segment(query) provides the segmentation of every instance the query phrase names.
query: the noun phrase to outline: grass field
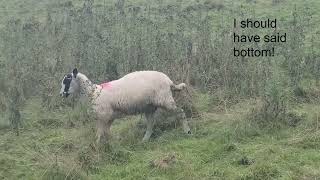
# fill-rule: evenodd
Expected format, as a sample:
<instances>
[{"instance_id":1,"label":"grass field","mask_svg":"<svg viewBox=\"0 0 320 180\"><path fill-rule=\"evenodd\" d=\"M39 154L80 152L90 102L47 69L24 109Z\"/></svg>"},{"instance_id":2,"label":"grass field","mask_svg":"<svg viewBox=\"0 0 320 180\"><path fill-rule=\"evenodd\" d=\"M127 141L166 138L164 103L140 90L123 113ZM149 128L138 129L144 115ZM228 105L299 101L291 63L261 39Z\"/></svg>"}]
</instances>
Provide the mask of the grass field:
<instances>
[{"instance_id":1,"label":"grass field","mask_svg":"<svg viewBox=\"0 0 320 180\"><path fill-rule=\"evenodd\" d=\"M165 128L158 126L150 141L146 143L141 142L145 130L144 119L139 116L133 116L115 121L112 127L112 138L108 146L98 147L94 144L95 126L93 121L86 122L86 116L76 107L74 111L68 107L53 110L49 110L42 105L39 97L30 98L23 107L22 112L23 127L18 137L8 128L7 115L1 112L0 117L0 179L129 179L275 179L320 179L320 119L320 104L316 101L302 101L298 103L294 102L291 110L303 118L294 126L281 126L277 128L262 128L251 122L248 115L253 107L260 104L258 99L241 99L231 106L222 107L213 103L215 96L203 93L198 90L194 99L194 103L202 116L190 120L193 135L185 135L180 127L174 128ZM249 16L276 18L286 20L291 18L295 7L300 14L307 12L312 16L309 26L304 31L306 47L312 41L319 42L320 22L320 3L316 0L280 0L276 6L272 0L243 0L239 1L227 0L199 0L177 1L173 2L169 0L150 1L142 0L127 0L126 6L168 6L174 4L178 4L185 8L196 6L207 2L216 6L220 5L224 6L224 11L208 11L214 15L213 21L221 22L233 19L235 17L224 17L225 12L233 11L238 8L248 9ZM0 29L6 26L8 21L12 18L28 19L33 18L41 20L47 17L47 8L57 4L51 11L59 10L61 4L68 1L60 0L52 2L48 0L0 0ZM94 4L96 9L100 8L103 3L113 5L115 1L96 0ZM75 6L82 6L82 0L72 0ZM306 80L304 86L308 89L309 84ZM0 53L0 66L3 58ZM213 29L220 28L218 24ZM0 50L3 45L0 41Z\"/></svg>"},{"instance_id":2,"label":"grass field","mask_svg":"<svg viewBox=\"0 0 320 180\"><path fill-rule=\"evenodd\" d=\"M143 128L139 125L141 121L140 117L133 117L115 122L112 128L113 138L106 151L95 151L90 142L93 138L94 133L91 127L91 123L84 125L77 124L74 128L67 128L67 116L57 112L48 114L45 110L40 107L39 102L35 100L26 106L24 113L25 122L31 123L21 133L19 137L14 136L11 131L2 131L0 141L1 178L8 179L134 179L316 179L320 177L319 130L318 120L314 119L319 113L320 105L303 104L296 111L307 115L304 121L299 123L297 127L288 127L277 130L268 131L250 126L245 117L249 107L253 106L253 101L246 101L228 109L228 113L222 112L202 112L202 117L192 120L193 135L189 136L185 135L180 128L162 132L157 130L151 141L143 144L140 141L143 136Z\"/></svg>"}]
</instances>

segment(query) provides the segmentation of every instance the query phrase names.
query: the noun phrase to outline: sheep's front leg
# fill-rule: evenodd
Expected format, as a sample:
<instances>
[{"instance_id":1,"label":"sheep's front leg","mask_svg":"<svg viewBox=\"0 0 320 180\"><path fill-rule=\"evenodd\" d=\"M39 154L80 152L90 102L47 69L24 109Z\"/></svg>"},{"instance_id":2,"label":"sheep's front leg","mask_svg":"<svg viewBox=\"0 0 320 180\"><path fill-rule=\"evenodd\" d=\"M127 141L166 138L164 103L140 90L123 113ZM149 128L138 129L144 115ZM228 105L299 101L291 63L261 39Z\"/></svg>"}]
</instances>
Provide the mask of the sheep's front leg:
<instances>
[{"instance_id":1,"label":"sheep's front leg","mask_svg":"<svg viewBox=\"0 0 320 180\"><path fill-rule=\"evenodd\" d=\"M142 142L145 142L149 140L151 136L153 131L154 121L154 113L146 113L145 115L147 122L147 129L143 138Z\"/></svg>"},{"instance_id":2,"label":"sheep's front leg","mask_svg":"<svg viewBox=\"0 0 320 180\"><path fill-rule=\"evenodd\" d=\"M107 135L105 122L101 119L98 119L97 124L96 140L97 145L98 144L107 142L106 141L106 137Z\"/></svg>"},{"instance_id":3,"label":"sheep's front leg","mask_svg":"<svg viewBox=\"0 0 320 180\"><path fill-rule=\"evenodd\" d=\"M103 144L107 142L107 141L110 137L110 128L112 120L112 119L104 117L105 118L100 117L99 119L98 117L97 124L97 129L96 138L97 138L96 140L97 144L103 143L101 144Z\"/></svg>"}]
</instances>

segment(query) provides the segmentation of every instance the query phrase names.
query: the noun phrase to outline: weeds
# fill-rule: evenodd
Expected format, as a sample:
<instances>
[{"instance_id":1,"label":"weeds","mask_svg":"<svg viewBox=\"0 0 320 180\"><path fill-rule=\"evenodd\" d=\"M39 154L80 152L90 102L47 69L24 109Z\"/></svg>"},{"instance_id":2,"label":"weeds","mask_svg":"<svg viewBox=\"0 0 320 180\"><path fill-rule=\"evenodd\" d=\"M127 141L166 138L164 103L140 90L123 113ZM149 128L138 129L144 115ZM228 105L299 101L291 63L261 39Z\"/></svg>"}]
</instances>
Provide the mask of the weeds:
<instances>
[{"instance_id":1,"label":"weeds","mask_svg":"<svg viewBox=\"0 0 320 180\"><path fill-rule=\"evenodd\" d=\"M227 1L198 0L194 1L127 1L123 0L107 1L100 0L39 2L32 0L21 2L14 0L2 2L0 14L0 52L0 112L0 128L7 128L10 121L13 129L21 136L12 136L11 132L1 129L0 146L0 179L142 179L292 179L314 179L320 176L319 167L319 109L313 108L318 106L319 64L319 39L317 35L318 5L315 1L290 1L276 0L265 2L255 0ZM80 69L97 83L118 78L131 71L151 69L165 72L176 82L185 82L195 88L195 92L181 97L181 106L192 121L194 134L188 138L180 134L178 118L163 116L157 124L151 142L140 144L145 130L144 119L141 115L116 121L111 128L113 136L106 146L98 147L93 144L95 133L94 123L95 119L87 106L79 103L76 99L61 100L58 94L63 73L69 71L74 65ZM288 33L288 42L277 48L278 54L273 59L235 58L227 51L235 46L230 39L232 18L264 18L270 11L270 16L279 18L281 25L277 31ZM300 102L311 103L307 108L295 106ZM252 102L253 98L256 107L243 103L244 99ZM173 149L177 154L169 154ZM198 100L193 102L194 96Z\"/></svg>"}]
</instances>

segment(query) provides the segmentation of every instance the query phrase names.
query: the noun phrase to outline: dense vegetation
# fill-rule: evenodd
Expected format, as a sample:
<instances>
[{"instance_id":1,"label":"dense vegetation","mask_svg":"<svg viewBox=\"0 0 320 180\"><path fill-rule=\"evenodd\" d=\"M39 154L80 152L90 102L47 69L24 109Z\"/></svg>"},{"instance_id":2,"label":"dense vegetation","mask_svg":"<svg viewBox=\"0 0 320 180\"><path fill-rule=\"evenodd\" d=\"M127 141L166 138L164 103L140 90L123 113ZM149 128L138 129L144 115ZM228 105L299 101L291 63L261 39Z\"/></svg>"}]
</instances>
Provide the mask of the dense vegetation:
<instances>
[{"instance_id":1,"label":"dense vegetation","mask_svg":"<svg viewBox=\"0 0 320 180\"><path fill-rule=\"evenodd\" d=\"M319 43L320 3L315 0L243 0L239 1L225 0L157 0L153 1L139 0L86 0L76 1L58 0L52 1L46 0L10 1L0 0L0 179L7 179L275 179L316 179L320 177L319 131L320 59ZM163 117L151 141L144 144L140 142L145 129L144 118L137 116L115 121L112 128L113 138L104 149L97 149L93 143L94 135L94 120L78 102L76 97L66 100L61 99L58 94L62 77L75 66L96 83L116 79L131 71L150 69L166 72L175 82L185 82L190 86L182 106L198 112L197 116L189 115L193 131L193 136L186 136L175 126L176 120L172 117ZM242 45L232 43L232 33L241 29L233 29L233 18L243 19L250 18L277 18L280 26L272 33L287 32L287 42L275 45L276 57L242 58L233 57L232 48ZM254 48L266 49L271 44L257 43ZM252 30L252 33L270 33L270 30Z\"/></svg>"}]
</instances>

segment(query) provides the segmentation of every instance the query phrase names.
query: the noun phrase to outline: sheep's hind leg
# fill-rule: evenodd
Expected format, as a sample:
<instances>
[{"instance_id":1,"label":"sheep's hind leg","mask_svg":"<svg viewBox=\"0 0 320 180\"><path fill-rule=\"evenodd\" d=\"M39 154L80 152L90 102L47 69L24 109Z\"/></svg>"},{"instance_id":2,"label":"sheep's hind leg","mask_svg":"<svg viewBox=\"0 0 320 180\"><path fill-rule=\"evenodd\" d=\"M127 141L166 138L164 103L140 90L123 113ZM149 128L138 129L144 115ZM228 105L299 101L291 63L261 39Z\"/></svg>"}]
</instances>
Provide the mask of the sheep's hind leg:
<instances>
[{"instance_id":1,"label":"sheep's hind leg","mask_svg":"<svg viewBox=\"0 0 320 180\"><path fill-rule=\"evenodd\" d=\"M185 114L183 110L183 109L177 107L175 102L174 100L170 100L168 104L165 108L166 109L170 112L175 113L179 116L178 117L182 119L182 123L184 132L188 134L191 134L191 130L188 124L188 122Z\"/></svg>"},{"instance_id":2,"label":"sheep's hind leg","mask_svg":"<svg viewBox=\"0 0 320 180\"><path fill-rule=\"evenodd\" d=\"M152 112L148 113L145 113L145 115L147 123L147 129L144 136L142 140L142 142L145 142L149 140L153 132L154 120L155 122L154 117L154 112L150 113Z\"/></svg>"},{"instance_id":3,"label":"sheep's hind leg","mask_svg":"<svg viewBox=\"0 0 320 180\"><path fill-rule=\"evenodd\" d=\"M177 110L180 115L181 115L183 128L184 132L188 134L191 134L191 130L188 124L188 122L185 114L183 110L184 109L181 109Z\"/></svg>"}]
</instances>

